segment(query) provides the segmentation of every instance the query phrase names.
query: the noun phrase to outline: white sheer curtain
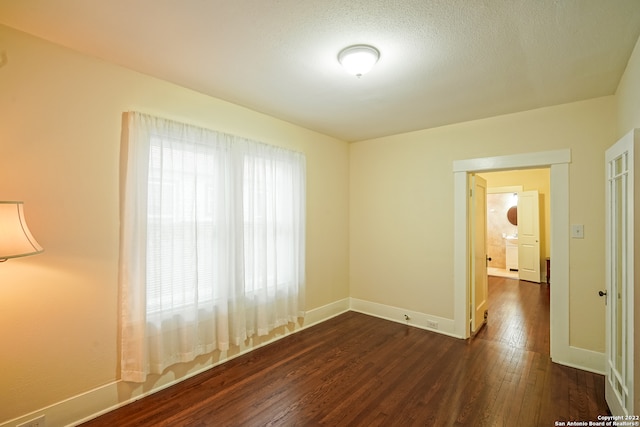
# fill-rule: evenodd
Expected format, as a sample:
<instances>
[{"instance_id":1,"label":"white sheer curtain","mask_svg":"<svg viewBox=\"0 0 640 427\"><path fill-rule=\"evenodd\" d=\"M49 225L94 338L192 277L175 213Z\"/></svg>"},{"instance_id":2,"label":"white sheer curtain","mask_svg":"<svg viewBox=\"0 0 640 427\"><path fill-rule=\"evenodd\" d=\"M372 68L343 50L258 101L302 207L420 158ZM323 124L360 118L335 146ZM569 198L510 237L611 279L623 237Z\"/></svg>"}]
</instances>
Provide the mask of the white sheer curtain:
<instances>
[{"instance_id":1,"label":"white sheer curtain","mask_svg":"<svg viewBox=\"0 0 640 427\"><path fill-rule=\"evenodd\" d=\"M305 280L305 160L302 154L228 135L130 111L127 116L123 148L126 152L126 172L122 218L120 271L122 342L122 380L142 382L149 373L161 373L168 365L192 360L198 355L239 344L254 334L262 335L303 315Z\"/></svg>"}]
</instances>

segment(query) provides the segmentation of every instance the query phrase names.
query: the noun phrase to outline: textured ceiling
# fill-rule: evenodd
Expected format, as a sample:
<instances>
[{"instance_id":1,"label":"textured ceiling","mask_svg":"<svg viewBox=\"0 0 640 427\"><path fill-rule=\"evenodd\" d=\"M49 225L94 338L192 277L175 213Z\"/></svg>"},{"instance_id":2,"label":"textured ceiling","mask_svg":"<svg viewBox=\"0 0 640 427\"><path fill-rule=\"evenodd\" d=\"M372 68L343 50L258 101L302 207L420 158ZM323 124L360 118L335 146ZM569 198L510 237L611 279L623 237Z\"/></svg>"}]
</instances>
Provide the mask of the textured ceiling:
<instances>
[{"instance_id":1,"label":"textured ceiling","mask_svg":"<svg viewBox=\"0 0 640 427\"><path fill-rule=\"evenodd\" d=\"M111 62L274 116L349 142L613 94L640 33L640 0L193 0L0 0L0 23ZM381 51L381 59L372 72L358 79L341 69L335 57L343 47L361 43L374 45Z\"/></svg>"}]
</instances>

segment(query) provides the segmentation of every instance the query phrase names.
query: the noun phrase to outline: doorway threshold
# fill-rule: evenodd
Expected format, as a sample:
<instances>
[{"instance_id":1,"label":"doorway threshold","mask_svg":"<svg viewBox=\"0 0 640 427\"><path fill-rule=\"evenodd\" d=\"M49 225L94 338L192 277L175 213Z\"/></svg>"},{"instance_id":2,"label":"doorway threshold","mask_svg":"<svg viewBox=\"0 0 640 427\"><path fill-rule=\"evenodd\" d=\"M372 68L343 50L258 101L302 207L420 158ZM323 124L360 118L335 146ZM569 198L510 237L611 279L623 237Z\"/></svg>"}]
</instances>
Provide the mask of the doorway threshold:
<instances>
[{"instance_id":1,"label":"doorway threshold","mask_svg":"<svg viewBox=\"0 0 640 427\"><path fill-rule=\"evenodd\" d=\"M506 277L504 278L518 279L519 277L518 272L516 271L510 271L505 269L493 267L488 267L487 269L487 273L489 276Z\"/></svg>"}]
</instances>

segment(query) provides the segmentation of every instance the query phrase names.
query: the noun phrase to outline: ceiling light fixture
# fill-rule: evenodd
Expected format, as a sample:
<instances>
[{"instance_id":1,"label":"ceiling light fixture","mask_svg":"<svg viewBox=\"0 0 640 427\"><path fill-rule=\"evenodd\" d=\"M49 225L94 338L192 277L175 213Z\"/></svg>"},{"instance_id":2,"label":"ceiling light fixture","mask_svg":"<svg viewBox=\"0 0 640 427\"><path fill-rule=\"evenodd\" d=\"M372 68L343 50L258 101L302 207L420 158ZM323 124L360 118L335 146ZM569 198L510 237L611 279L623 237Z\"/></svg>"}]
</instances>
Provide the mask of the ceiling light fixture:
<instances>
[{"instance_id":1,"label":"ceiling light fixture","mask_svg":"<svg viewBox=\"0 0 640 427\"><path fill-rule=\"evenodd\" d=\"M339 52L338 56L338 60L348 73L360 77L370 71L377 62L380 56L380 52L375 47L367 45L354 45L346 48Z\"/></svg>"}]
</instances>

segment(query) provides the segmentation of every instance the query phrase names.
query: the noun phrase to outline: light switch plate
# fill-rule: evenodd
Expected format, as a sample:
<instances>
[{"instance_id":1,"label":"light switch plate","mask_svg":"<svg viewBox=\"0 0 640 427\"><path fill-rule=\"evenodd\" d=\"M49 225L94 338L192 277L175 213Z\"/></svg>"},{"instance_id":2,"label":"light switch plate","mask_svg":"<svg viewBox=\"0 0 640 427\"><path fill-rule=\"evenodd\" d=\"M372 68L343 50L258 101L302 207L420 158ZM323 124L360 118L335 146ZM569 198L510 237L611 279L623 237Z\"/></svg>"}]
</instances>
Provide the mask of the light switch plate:
<instances>
[{"instance_id":1,"label":"light switch plate","mask_svg":"<svg viewBox=\"0 0 640 427\"><path fill-rule=\"evenodd\" d=\"M584 225L580 224L573 224L571 227L571 237L577 239L583 239L584 237Z\"/></svg>"}]
</instances>

